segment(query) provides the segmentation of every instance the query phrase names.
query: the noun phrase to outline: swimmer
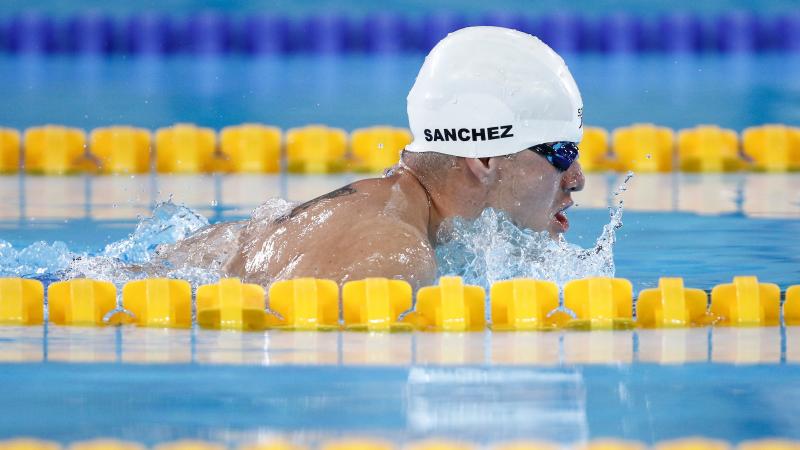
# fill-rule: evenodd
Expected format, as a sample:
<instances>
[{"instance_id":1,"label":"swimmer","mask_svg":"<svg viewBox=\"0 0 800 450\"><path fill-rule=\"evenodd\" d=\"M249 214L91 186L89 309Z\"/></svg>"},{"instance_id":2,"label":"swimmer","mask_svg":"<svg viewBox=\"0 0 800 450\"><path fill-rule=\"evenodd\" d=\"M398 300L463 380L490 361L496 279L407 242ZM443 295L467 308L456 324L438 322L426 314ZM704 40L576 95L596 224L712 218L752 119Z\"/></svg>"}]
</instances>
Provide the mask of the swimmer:
<instances>
[{"instance_id":1,"label":"swimmer","mask_svg":"<svg viewBox=\"0 0 800 450\"><path fill-rule=\"evenodd\" d=\"M477 218L486 207L504 211L519 227L548 232L555 239L570 227L565 211L573 204L571 194L584 188L584 177L577 159L577 144L582 136L582 101L576 85L562 58L538 39L522 32L498 27L468 27L447 35L428 55L406 100L413 141L402 151L400 162L381 178L360 180L297 206L279 217L266 220L255 213L252 220L215 225L177 244L170 252L198 263L208 256L193 250L199 242L233 242L221 269L226 275L267 286L277 280L305 277L327 278L341 282L369 277L403 278L416 288L435 282L437 269L434 251L440 226L450 217Z\"/></svg>"}]
</instances>

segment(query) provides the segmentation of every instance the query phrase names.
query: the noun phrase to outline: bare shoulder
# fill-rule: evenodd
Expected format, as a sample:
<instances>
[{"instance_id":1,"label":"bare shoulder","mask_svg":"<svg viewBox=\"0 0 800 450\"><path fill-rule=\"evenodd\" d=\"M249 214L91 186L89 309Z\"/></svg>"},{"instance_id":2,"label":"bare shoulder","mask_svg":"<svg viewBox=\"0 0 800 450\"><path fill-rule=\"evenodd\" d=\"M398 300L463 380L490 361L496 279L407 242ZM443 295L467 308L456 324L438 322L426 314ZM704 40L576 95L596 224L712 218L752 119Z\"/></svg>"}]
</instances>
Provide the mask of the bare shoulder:
<instances>
[{"instance_id":1,"label":"bare shoulder","mask_svg":"<svg viewBox=\"0 0 800 450\"><path fill-rule=\"evenodd\" d=\"M377 277L403 279L418 287L432 282L436 274L435 252L426 232L407 222L392 219L390 215L377 215L354 224L346 233L342 234L331 253L337 258L331 258L330 267L336 268L338 275L334 277L343 281L362 278Z\"/></svg>"},{"instance_id":2,"label":"bare shoulder","mask_svg":"<svg viewBox=\"0 0 800 450\"><path fill-rule=\"evenodd\" d=\"M416 285L429 283L435 275L436 267L433 248L428 235L429 206L426 194L417 183L402 176L395 176L358 181L299 205L276 223L276 227L286 229L284 236L294 236L283 243L288 250L281 254L294 256L278 263L278 267L290 267L290 271L283 270L275 276L279 278L310 276L330 278L343 282L349 280L370 277L402 278Z\"/></svg>"},{"instance_id":3,"label":"bare shoulder","mask_svg":"<svg viewBox=\"0 0 800 450\"><path fill-rule=\"evenodd\" d=\"M420 229L427 228L429 213L427 196L418 183L406 176L398 175L389 177L364 179L339 188L298 205L278 220L279 223L288 221L305 222L316 217L325 217L329 220L340 221L360 221L375 217L388 216L391 220L406 222Z\"/></svg>"}]
</instances>

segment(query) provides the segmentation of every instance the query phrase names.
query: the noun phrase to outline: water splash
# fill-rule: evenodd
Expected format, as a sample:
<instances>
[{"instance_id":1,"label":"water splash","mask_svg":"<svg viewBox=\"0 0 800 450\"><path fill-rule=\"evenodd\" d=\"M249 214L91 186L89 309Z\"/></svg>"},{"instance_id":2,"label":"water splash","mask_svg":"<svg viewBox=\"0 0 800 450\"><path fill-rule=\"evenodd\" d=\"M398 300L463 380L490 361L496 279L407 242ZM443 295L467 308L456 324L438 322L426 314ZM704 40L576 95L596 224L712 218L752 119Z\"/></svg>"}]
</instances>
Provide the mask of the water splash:
<instances>
[{"instance_id":1,"label":"water splash","mask_svg":"<svg viewBox=\"0 0 800 450\"><path fill-rule=\"evenodd\" d=\"M592 248L584 249L563 239L553 240L547 232L537 232L516 226L505 213L488 207L476 220L452 219L442 228L438 237L440 244L435 250L440 276L455 275L463 277L465 283L479 285L487 289L495 281L521 277L553 281L562 287L569 280L594 276L613 277L615 273L613 250L617 230L622 227L623 202L621 197L634 173L629 172L622 183L613 194L617 203L609 208L610 221L604 227Z\"/></svg>"},{"instance_id":2,"label":"water splash","mask_svg":"<svg viewBox=\"0 0 800 450\"><path fill-rule=\"evenodd\" d=\"M209 225L208 220L187 207L176 205L168 201L156 206L151 217L140 220L132 234L127 238L107 245L101 255L114 258L126 263L144 263L149 262L154 252L159 245L178 242L200 229Z\"/></svg>"},{"instance_id":3,"label":"water splash","mask_svg":"<svg viewBox=\"0 0 800 450\"><path fill-rule=\"evenodd\" d=\"M291 209L295 204L276 197L256 208L249 220L209 226L207 219L188 208L168 201L156 206L151 217L141 219L132 234L125 239L108 244L98 253L72 252L64 242L48 243L41 241L19 250L6 241L0 240L0 276L34 278L47 282L81 277L110 281L120 287L128 281L150 277L182 278L194 286L215 282L224 275L224 265L231 253L239 249L239 236L245 229L248 235L261 232L273 221ZM505 214L493 209L486 209L477 220L452 219L440 234L436 254L440 275L460 275L469 283L488 287L495 281L516 277L528 277L553 281L561 285L572 279L590 276L614 276L613 250L617 231L622 225L623 202L620 198L618 203L610 208L610 222L606 224L594 247L585 249L561 239L554 240L545 232L536 232L516 227ZM615 199L625 191L633 173L629 173L614 194Z\"/></svg>"},{"instance_id":4,"label":"water splash","mask_svg":"<svg viewBox=\"0 0 800 450\"><path fill-rule=\"evenodd\" d=\"M11 277L37 278L45 282L84 277L113 282L119 286L130 280L153 276L177 277L182 276L194 280L214 279L216 274L203 268L181 268L177 271L168 267L156 267L151 262L159 246L180 241L208 225L207 219L184 206L176 205L168 201L155 206L151 217L141 219L133 233L125 239L108 244L97 254L71 251L64 242L58 241L51 243L40 241L19 250L14 249L9 242L0 240L0 276Z\"/></svg>"}]
</instances>

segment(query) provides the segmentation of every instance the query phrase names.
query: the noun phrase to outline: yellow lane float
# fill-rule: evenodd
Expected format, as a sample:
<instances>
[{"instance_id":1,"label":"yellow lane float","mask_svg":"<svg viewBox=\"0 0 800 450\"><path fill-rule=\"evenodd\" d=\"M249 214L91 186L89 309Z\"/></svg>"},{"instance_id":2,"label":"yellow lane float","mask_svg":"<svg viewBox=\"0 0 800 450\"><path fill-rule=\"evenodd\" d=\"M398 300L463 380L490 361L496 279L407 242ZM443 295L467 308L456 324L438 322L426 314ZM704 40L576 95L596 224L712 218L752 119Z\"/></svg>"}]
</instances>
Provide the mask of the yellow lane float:
<instances>
[{"instance_id":1,"label":"yellow lane float","mask_svg":"<svg viewBox=\"0 0 800 450\"><path fill-rule=\"evenodd\" d=\"M154 447L153 450L227 450L225 446L221 444L197 440L179 440L160 444Z\"/></svg>"},{"instance_id":2,"label":"yellow lane float","mask_svg":"<svg viewBox=\"0 0 800 450\"><path fill-rule=\"evenodd\" d=\"M14 439L4 440L0 441L0 450L61 450L61 445L57 442L28 438L18 438Z\"/></svg>"},{"instance_id":3,"label":"yellow lane float","mask_svg":"<svg viewBox=\"0 0 800 450\"><path fill-rule=\"evenodd\" d=\"M723 325L744 326L770 326L779 324L780 314L780 289L777 285L769 283L760 283L755 276L736 276L731 284L721 284L714 287L711 294L711 313L715 315L715 322Z\"/></svg>"},{"instance_id":4,"label":"yellow lane float","mask_svg":"<svg viewBox=\"0 0 800 450\"><path fill-rule=\"evenodd\" d=\"M237 278L221 279L218 283L199 286L196 295L197 323L200 327L214 329L245 331L259 331L265 329L269 323L269 319L265 309L265 291L261 286L254 284L244 284Z\"/></svg>"},{"instance_id":5,"label":"yellow lane float","mask_svg":"<svg viewBox=\"0 0 800 450\"><path fill-rule=\"evenodd\" d=\"M0 173L8 173L17 172L20 167L21 141L19 130L5 128L0 128Z\"/></svg>"},{"instance_id":6,"label":"yellow lane float","mask_svg":"<svg viewBox=\"0 0 800 450\"><path fill-rule=\"evenodd\" d=\"M134 314L134 322L140 326L151 327L176 328L189 328L192 324L192 316L191 287L189 283L183 280L165 279L147 279L128 282L123 288L123 307Z\"/></svg>"},{"instance_id":7,"label":"yellow lane float","mask_svg":"<svg viewBox=\"0 0 800 450\"><path fill-rule=\"evenodd\" d=\"M341 129L327 127L323 125L310 125L305 127L289 129L286 133L286 148L287 168L289 172L300 173L329 173L343 171L345 164L345 157L347 149L347 133Z\"/></svg>"},{"instance_id":8,"label":"yellow lane float","mask_svg":"<svg viewBox=\"0 0 800 450\"><path fill-rule=\"evenodd\" d=\"M351 134L351 151L353 159L353 170L357 172L380 172L398 163L401 150L413 139L408 129L383 126L355 129Z\"/></svg>"},{"instance_id":9,"label":"yellow lane float","mask_svg":"<svg viewBox=\"0 0 800 450\"><path fill-rule=\"evenodd\" d=\"M637 321L640 326L654 328L677 327L686 327L704 324L707 317L706 313L708 306L708 296L705 291L700 289L684 288L683 278L673 278L661 277L657 289L645 289L640 292L636 303Z\"/></svg>"},{"instance_id":10,"label":"yellow lane float","mask_svg":"<svg viewBox=\"0 0 800 450\"><path fill-rule=\"evenodd\" d=\"M213 171L214 166L214 159L216 144L216 133L211 128L202 128L191 124L182 123L156 130L156 170L161 173L201 173Z\"/></svg>"},{"instance_id":11,"label":"yellow lane float","mask_svg":"<svg viewBox=\"0 0 800 450\"><path fill-rule=\"evenodd\" d=\"M392 280L384 278L368 278L363 280L353 281L345 283L342 289L342 304L344 325L349 330L384 331L405 331L411 329L411 324L399 321L399 316L403 313L409 311L412 305L412 288L407 282L400 280Z\"/></svg>"},{"instance_id":12,"label":"yellow lane float","mask_svg":"<svg viewBox=\"0 0 800 450\"><path fill-rule=\"evenodd\" d=\"M694 128L681 130L678 136L678 157L680 170L687 172L729 172L743 169L744 162L739 155L739 144L738 137L735 131L711 125L702 125Z\"/></svg>"},{"instance_id":13,"label":"yellow lane float","mask_svg":"<svg viewBox=\"0 0 800 450\"><path fill-rule=\"evenodd\" d=\"M800 128L776 124L746 128L742 134L742 141L743 151L752 161L755 170L770 172L780 172L800 170Z\"/></svg>"},{"instance_id":14,"label":"yellow lane float","mask_svg":"<svg viewBox=\"0 0 800 450\"><path fill-rule=\"evenodd\" d=\"M538 330L555 328L558 324L554 317L548 317L559 305L559 288L554 282L529 279L515 279L493 283L490 290L491 318L491 330L506 331Z\"/></svg>"},{"instance_id":15,"label":"yellow lane float","mask_svg":"<svg viewBox=\"0 0 800 450\"><path fill-rule=\"evenodd\" d=\"M425 287L418 290L414 311L405 318L419 329L427 331L448 331L457 332L482 330L486 327L485 310L485 293L482 287L463 284L461 277L441 277L438 285Z\"/></svg>"},{"instance_id":16,"label":"yellow lane float","mask_svg":"<svg viewBox=\"0 0 800 450\"><path fill-rule=\"evenodd\" d=\"M42 283L36 280L17 278L0 278L0 324L7 325L38 325L43 323L44 309L44 289Z\"/></svg>"},{"instance_id":17,"label":"yellow lane float","mask_svg":"<svg viewBox=\"0 0 800 450\"><path fill-rule=\"evenodd\" d=\"M613 135L613 149L616 160L617 170L622 171L630 170L643 173L654 172L668 172L672 170L673 165L674 133L671 129L650 124L635 124L628 127L615 128Z\"/></svg>"},{"instance_id":18,"label":"yellow lane float","mask_svg":"<svg viewBox=\"0 0 800 450\"><path fill-rule=\"evenodd\" d=\"M106 314L114 310L116 306L116 287L110 282L85 279L73 279L68 281L56 282L49 285L48 290L49 321L61 325L94 326L105 325L104 318Z\"/></svg>"},{"instance_id":19,"label":"yellow lane float","mask_svg":"<svg viewBox=\"0 0 800 450\"><path fill-rule=\"evenodd\" d=\"M795 285L788 288L786 292L786 298L783 307L783 311L784 321L786 325L800 325L800 285Z\"/></svg>"},{"instance_id":20,"label":"yellow lane float","mask_svg":"<svg viewBox=\"0 0 800 450\"><path fill-rule=\"evenodd\" d=\"M69 450L146 450L145 446L138 443L111 439L97 439L93 440L76 442L69 446Z\"/></svg>"},{"instance_id":21,"label":"yellow lane float","mask_svg":"<svg viewBox=\"0 0 800 450\"><path fill-rule=\"evenodd\" d=\"M404 447L405 450L476 450L476 448L473 444L461 441L438 439L431 439L427 440L421 441L411 443Z\"/></svg>"},{"instance_id":22,"label":"yellow lane float","mask_svg":"<svg viewBox=\"0 0 800 450\"><path fill-rule=\"evenodd\" d=\"M25 170L30 173L53 175L65 174L79 171L86 167L86 154L85 150L86 138L83 130L54 125L47 125L27 129L24 136Z\"/></svg>"},{"instance_id":23,"label":"yellow lane float","mask_svg":"<svg viewBox=\"0 0 800 450\"><path fill-rule=\"evenodd\" d=\"M120 126L97 128L90 133L90 152L97 158L100 172L116 174L121 173L145 173L150 171L151 139L151 134L149 130L139 128Z\"/></svg>"},{"instance_id":24,"label":"yellow lane float","mask_svg":"<svg viewBox=\"0 0 800 450\"><path fill-rule=\"evenodd\" d=\"M632 319L633 299L631 282L625 279L596 277L570 281L564 286L564 305L576 314L576 319L569 322L567 326L571 328L584 329L606 329L631 328L634 324Z\"/></svg>"},{"instance_id":25,"label":"yellow lane float","mask_svg":"<svg viewBox=\"0 0 800 450\"><path fill-rule=\"evenodd\" d=\"M280 128L256 124L242 124L244 125L225 127L220 133L221 171L237 173L277 173L280 169L282 134Z\"/></svg>"},{"instance_id":26,"label":"yellow lane float","mask_svg":"<svg viewBox=\"0 0 800 450\"><path fill-rule=\"evenodd\" d=\"M602 438L600 439L595 439L586 444L583 448L583 450L645 450L646 446L639 442L615 439Z\"/></svg>"},{"instance_id":27,"label":"yellow lane float","mask_svg":"<svg viewBox=\"0 0 800 450\"><path fill-rule=\"evenodd\" d=\"M698 437L694 438L690 437L691 438L686 438L668 441L663 441L656 445L654 450L730 450L731 448L729 444L723 441Z\"/></svg>"},{"instance_id":28,"label":"yellow lane float","mask_svg":"<svg viewBox=\"0 0 800 450\"><path fill-rule=\"evenodd\" d=\"M609 134L605 129L596 127L585 127L583 137L579 145L579 160L582 170L586 172L597 172L610 169L609 154Z\"/></svg>"},{"instance_id":29,"label":"yellow lane float","mask_svg":"<svg viewBox=\"0 0 800 450\"><path fill-rule=\"evenodd\" d=\"M327 331L339 328L339 288L336 282L324 279L304 278L280 281L271 284L269 291L269 309L280 316L273 325L286 329Z\"/></svg>"},{"instance_id":30,"label":"yellow lane float","mask_svg":"<svg viewBox=\"0 0 800 450\"><path fill-rule=\"evenodd\" d=\"M339 440L327 442L320 447L320 450L392 450L396 447L391 442L377 439L359 438L347 438Z\"/></svg>"}]
</instances>

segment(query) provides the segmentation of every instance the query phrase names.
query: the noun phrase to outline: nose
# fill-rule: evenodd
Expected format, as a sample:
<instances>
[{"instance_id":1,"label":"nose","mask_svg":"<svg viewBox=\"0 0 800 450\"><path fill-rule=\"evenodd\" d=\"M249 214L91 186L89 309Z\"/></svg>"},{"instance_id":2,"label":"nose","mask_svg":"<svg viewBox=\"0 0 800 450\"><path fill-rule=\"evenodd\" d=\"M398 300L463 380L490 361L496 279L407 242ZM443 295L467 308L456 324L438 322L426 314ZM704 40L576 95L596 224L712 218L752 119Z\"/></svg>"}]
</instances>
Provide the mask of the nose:
<instances>
[{"instance_id":1,"label":"nose","mask_svg":"<svg viewBox=\"0 0 800 450\"><path fill-rule=\"evenodd\" d=\"M565 192L574 192L583 190L585 183L585 178L579 162L575 161L570 166L568 170L563 173L562 180L562 187Z\"/></svg>"}]
</instances>

